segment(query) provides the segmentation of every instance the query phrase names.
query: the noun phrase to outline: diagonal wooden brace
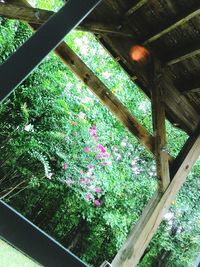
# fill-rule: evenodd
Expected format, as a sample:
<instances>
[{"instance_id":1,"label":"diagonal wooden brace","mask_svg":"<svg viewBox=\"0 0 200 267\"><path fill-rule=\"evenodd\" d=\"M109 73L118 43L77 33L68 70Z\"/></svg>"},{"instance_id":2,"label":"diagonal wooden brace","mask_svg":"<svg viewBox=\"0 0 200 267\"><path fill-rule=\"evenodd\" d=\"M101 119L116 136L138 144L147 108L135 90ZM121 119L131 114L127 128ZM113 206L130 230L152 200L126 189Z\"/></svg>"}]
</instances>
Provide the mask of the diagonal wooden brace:
<instances>
[{"instance_id":1,"label":"diagonal wooden brace","mask_svg":"<svg viewBox=\"0 0 200 267\"><path fill-rule=\"evenodd\" d=\"M171 203L175 199L176 195L185 181L187 176L198 158L200 154L200 127L198 127L197 131L190 137L183 147L181 151L177 157L173 165L172 171L173 175L172 180L168 187L164 193L157 191L153 196L147 205L137 223L133 227L126 241L115 257L112 263L112 267L135 267L138 263L145 250L148 245L161 222L164 215L167 211Z\"/></svg>"}]
</instances>

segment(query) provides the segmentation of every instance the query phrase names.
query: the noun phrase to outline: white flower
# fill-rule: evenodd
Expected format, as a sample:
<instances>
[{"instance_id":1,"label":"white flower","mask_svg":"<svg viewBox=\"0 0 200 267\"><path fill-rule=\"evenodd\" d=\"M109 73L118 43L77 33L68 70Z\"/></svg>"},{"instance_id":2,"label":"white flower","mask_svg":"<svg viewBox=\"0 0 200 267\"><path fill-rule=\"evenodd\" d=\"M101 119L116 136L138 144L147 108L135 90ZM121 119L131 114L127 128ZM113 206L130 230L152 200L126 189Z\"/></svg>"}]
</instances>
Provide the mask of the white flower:
<instances>
[{"instance_id":1,"label":"white flower","mask_svg":"<svg viewBox=\"0 0 200 267\"><path fill-rule=\"evenodd\" d=\"M89 97L86 96L86 97L81 100L82 103L86 103L93 102L93 100Z\"/></svg>"},{"instance_id":2,"label":"white flower","mask_svg":"<svg viewBox=\"0 0 200 267\"><path fill-rule=\"evenodd\" d=\"M79 116L80 119L85 119L86 115L85 113L81 112L80 112L78 116Z\"/></svg>"},{"instance_id":3,"label":"white flower","mask_svg":"<svg viewBox=\"0 0 200 267\"><path fill-rule=\"evenodd\" d=\"M25 126L24 129L25 131L29 132L30 131L34 131L33 127L35 127L31 124L29 124Z\"/></svg>"},{"instance_id":4,"label":"white flower","mask_svg":"<svg viewBox=\"0 0 200 267\"><path fill-rule=\"evenodd\" d=\"M80 49L81 53L86 56L88 55L88 49L86 45L83 45Z\"/></svg>"},{"instance_id":5,"label":"white flower","mask_svg":"<svg viewBox=\"0 0 200 267\"><path fill-rule=\"evenodd\" d=\"M103 73L102 74L105 79L109 79L111 77L111 73L110 73L107 71Z\"/></svg>"},{"instance_id":6,"label":"white flower","mask_svg":"<svg viewBox=\"0 0 200 267\"><path fill-rule=\"evenodd\" d=\"M54 173L48 173L47 176L48 179L51 179L53 174Z\"/></svg>"},{"instance_id":7,"label":"white flower","mask_svg":"<svg viewBox=\"0 0 200 267\"><path fill-rule=\"evenodd\" d=\"M174 215L172 212L167 212L164 216L165 219L169 221L173 219Z\"/></svg>"},{"instance_id":8,"label":"white flower","mask_svg":"<svg viewBox=\"0 0 200 267\"><path fill-rule=\"evenodd\" d=\"M125 141L122 141L121 144L121 146L125 147L127 145Z\"/></svg>"}]
</instances>

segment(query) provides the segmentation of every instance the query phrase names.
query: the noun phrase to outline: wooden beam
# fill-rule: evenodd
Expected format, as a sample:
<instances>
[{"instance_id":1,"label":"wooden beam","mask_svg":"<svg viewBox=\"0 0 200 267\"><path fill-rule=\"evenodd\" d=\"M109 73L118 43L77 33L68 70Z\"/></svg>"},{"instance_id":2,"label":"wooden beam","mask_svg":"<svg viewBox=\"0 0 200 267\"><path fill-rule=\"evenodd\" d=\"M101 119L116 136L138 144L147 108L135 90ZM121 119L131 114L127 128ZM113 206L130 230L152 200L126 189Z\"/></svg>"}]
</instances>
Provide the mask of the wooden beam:
<instances>
[{"instance_id":1,"label":"wooden beam","mask_svg":"<svg viewBox=\"0 0 200 267\"><path fill-rule=\"evenodd\" d=\"M139 0L139 1L136 5L132 6L126 13L125 12L124 19L127 19L132 15L139 9L146 4L149 0Z\"/></svg>"},{"instance_id":2,"label":"wooden beam","mask_svg":"<svg viewBox=\"0 0 200 267\"><path fill-rule=\"evenodd\" d=\"M16 19L19 20L23 20L29 23L40 24L42 24L54 14L54 12L53 11L43 10L41 9L24 6L14 3L1 3L0 1L0 15L6 18Z\"/></svg>"},{"instance_id":3,"label":"wooden beam","mask_svg":"<svg viewBox=\"0 0 200 267\"><path fill-rule=\"evenodd\" d=\"M166 35L175 29L176 29L181 26L188 22L195 17L199 15L200 15L200 9L197 10L173 24L169 27L158 33L147 40L143 42L143 46L144 44L145 46L150 44L151 43L156 41L165 35Z\"/></svg>"},{"instance_id":4,"label":"wooden beam","mask_svg":"<svg viewBox=\"0 0 200 267\"><path fill-rule=\"evenodd\" d=\"M0 15L7 18L22 20L26 21L26 22L39 25L42 24L54 14L54 12L46 10L20 5L16 2L12 3L1 3L0 1ZM118 25L112 24L114 25L107 25L103 23L99 23L91 21L86 21L88 22L83 22L76 28L77 30L89 32L101 34L106 34L119 36L124 37L132 37L132 33L123 31L118 30Z\"/></svg>"},{"instance_id":5,"label":"wooden beam","mask_svg":"<svg viewBox=\"0 0 200 267\"><path fill-rule=\"evenodd\" d=\"M167 147L166 139L165 118L165 102L163 90L163 71L159 63L155 61L154 64L154 79L152 83L151 97L152 109L154 140L155 159L156 163L157 175L159 182L159 191L164 192L168 186L170 182L169 167Z\"/></svg>"},{"instance_id":6,"label":"wooden beam","mask_svg":"<svg viewBox=\"0 0 200 267\"><path fill-rule=\"evenodd\" d=\"M101 81L73 51L71 48L69 48L65 42L62 42L55 50L56 53L69 68L75 73L100 100L119 120L138 140L142 144L146 147L146 149L152 153L154 153L153 144L153 138L148 132L137 120L128 110L118 99ZM30 24L34 29L39 28L39 24L38 26Z\"/></svg>"},{"instance_id":7,"label":"wooden beam","mask_svg":"<svg viewBox=\"0 0 200 267\"><path fill-rule=\"evenodd\" d=\"M101 101L123 124L139 141L142 144L152 153L154 153L153 148L153 139L151 135L147 131L134 117L127 109L117 98L100 80L74 52L64 43L60 44L55 50L57 54L70 69L76 74Z\"/></svg>"},{"instance_id":8,"label":"wooden beam","mask_svg":"<svg viewBox=\"0 0 200 267\"><path fill-rule=\"evenodd\" d=\"M118 30L118 25L113 24L109 24L109 25L103 23L90 21L83 21L81 25L77 27L77 30L79 30L87 32L95 33L100 34L104 34L116 36L126 38L132 38L133 34L130 32Z\"/></svg>"},{"instance_id":9,"label":"wooden beam","mask_svg":"<svg viewBox=\"0 0 200 267\"><path fill-rule=\"evenodd\" d=\"M178 57L176 57L172 59L169 60L166 64L167 66L171 66L180 62L196 56L200 54L200 48L197 49L192 51L187 53L188 54L184 54Z\"/></svg>"},{"instance_id":10,"label":"wooden beam","mask_svg":"<svg viewBox=\"0 0 200 267\"><path fill-rule=\"evenodd\" d=\"M183 91L180 92L185 95L195 93L200 93L200 87L196 87L198 88L192 88L186 89Z\"/></svg>"},{"instance_id":11,"label":"wooden beam","mask_svg":"<svg viewBox=\"0 0 200 267\"><path fill-rule=\"evenodd\" d=\"M112 263L112 267L133 267L137 265L146 248L161 222L163 217L167 211L171 203L175 199L176 195L185 181L188 174L198 158L200 154L200 142L199 127L194 136L190 137L181 151L177 159L174 177L172 181L164 193L156 192L145 208L140 218L136 224L131 230L127 240L117 254Z\"/></svg>"}]
</instances>

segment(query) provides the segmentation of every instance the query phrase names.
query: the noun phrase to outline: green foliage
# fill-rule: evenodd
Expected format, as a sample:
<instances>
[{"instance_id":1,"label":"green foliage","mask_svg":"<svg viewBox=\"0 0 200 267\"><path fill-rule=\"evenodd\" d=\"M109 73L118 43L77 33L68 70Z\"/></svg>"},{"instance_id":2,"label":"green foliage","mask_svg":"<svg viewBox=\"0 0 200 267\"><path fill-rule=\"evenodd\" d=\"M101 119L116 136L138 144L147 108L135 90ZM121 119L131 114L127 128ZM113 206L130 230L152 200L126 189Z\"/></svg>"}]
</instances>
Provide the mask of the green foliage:
<instances>
[{"instance_id":1,"label":"green foliage","mask_svg":"<svg viewBox=\"0 0 200 267\"><path fill-rule=\"evenodd\" d=\"M110 113L62 63L55 55L50 54L40 66L23 82L0 108L0 145L1 149L0 160L1 169L0 188L0 196L36 224L69 248L84 260L93 266L99 266L106 258L110 262L126 238L130 228L137 220L143 209L156 188L157 184L155 177L155 166L152 158ZM197 189L194 184L199 183L199 163L194 170L170 211L173 215L173 228L168 221L164 221L154 238L140 266L150 266L158 254L164 251L170 251L168 262L172 262L176 266L184 266L189 263L192 258L199 249L199 245L195 236L199 236L199 210L196 205L199 201ZM68 43L82 58L99 78L107 85L147 128L151 131L150 105L148 101L127 76L102 48L91 34L87 34L80 32L72 32L67 38ZM24 23L1 19L0 37L1 63L21 45L32 33ZM186 137L182 132L173 129L171 125L167 124L171 142L169 146L171 153L177 154ZM36 2L38 7L56 9L63 1L43 1ZM173 229L177 229L174 236Z\"/></svg>"}]
</instances>

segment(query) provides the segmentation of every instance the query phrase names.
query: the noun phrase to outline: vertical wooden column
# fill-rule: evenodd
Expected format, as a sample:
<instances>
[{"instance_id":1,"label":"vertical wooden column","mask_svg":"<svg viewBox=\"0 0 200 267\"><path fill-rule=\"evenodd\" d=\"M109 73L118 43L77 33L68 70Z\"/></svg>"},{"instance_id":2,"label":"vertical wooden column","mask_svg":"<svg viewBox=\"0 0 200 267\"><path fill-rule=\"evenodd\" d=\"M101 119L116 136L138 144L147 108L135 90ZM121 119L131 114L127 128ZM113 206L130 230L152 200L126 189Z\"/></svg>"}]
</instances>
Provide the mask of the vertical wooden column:
<instances>
[{"instance_id":1,"label":"vertical wooden column","mask_svg":"<svg viewBox=\"0 0 200 267\"><path fill-rule=\"evenodd\" d=\"M151 97L152 107L153 133L154 139L155 159L156 163L157 175L159 182L159 190L164 192L170 183L170 182L168 155L166 138L165 117L165 109L164 94L162 86L164 81L164 77L163 71L158 61L154 61L154 70L151 89L152 91Z\"/></svg>"}]
</instances>

